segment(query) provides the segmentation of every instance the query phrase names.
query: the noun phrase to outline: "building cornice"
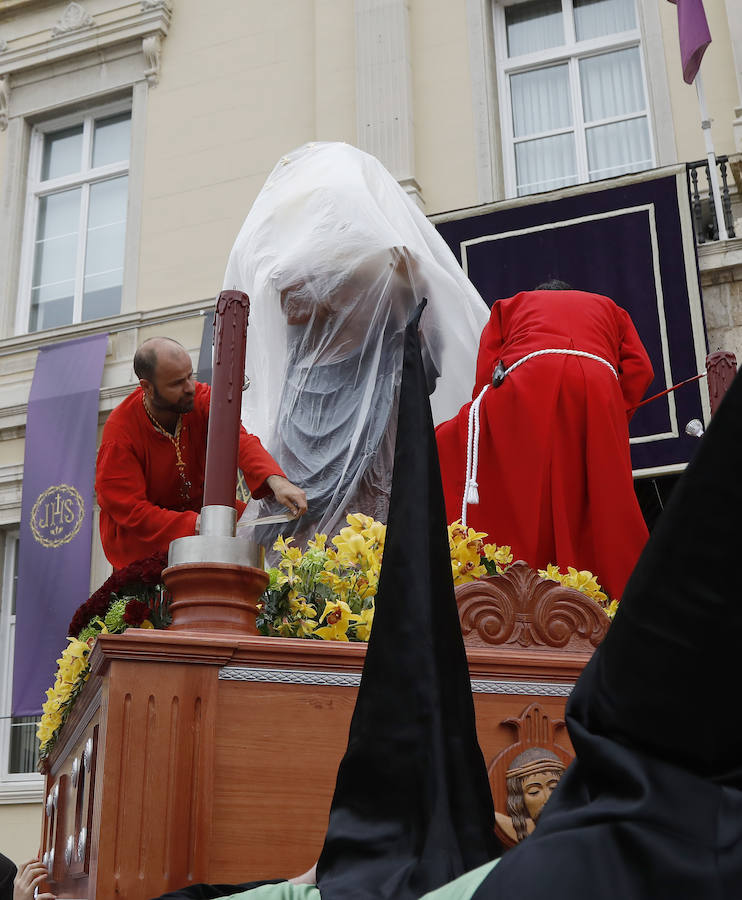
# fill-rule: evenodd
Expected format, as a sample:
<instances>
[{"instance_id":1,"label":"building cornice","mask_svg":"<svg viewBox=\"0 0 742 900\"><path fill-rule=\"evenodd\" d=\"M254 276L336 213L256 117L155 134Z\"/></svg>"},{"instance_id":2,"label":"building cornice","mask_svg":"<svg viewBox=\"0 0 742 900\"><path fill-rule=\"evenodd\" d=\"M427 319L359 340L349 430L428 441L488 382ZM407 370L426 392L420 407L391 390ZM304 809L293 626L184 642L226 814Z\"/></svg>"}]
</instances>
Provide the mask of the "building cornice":
<instances>
[{"instance_id":1,"label":"building cornice","mask_svg":"<svg viewBox=\"0 0 742 900\"><path fill-rule=\"evenodd\" d=\"M76 3L69 3L61 18L56 13L50 17L48 28L33 35L6 40L7 49L0 55L0 75L16 73L23 70L51 64L70 57L138 39L143 40L151 36L165 36L168 32L172 14L171 4L165 0L144 0L120 8L118 16L107 19L100 15L94 18L85 12L84 6ZM77 16L77 10L81 11L77 19L64 15L72 10Z\"/></svg>"}]
</instances>

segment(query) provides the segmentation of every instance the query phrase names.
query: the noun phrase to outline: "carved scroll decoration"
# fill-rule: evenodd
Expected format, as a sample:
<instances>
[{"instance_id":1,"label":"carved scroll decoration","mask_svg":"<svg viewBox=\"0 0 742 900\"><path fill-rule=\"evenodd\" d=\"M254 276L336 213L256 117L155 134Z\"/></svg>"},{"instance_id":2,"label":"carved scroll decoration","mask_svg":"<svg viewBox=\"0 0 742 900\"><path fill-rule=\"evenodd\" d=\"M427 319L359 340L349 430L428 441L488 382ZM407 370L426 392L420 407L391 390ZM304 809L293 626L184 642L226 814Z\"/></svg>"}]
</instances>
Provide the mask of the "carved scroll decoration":
<instances>
[{"instance_id":1,"label":"carved scroll decoration","mask_svg":"<svg viewBox=\"0 0 742 900\"><path fill-rule=\"evenodd\" d=\"M153 86L157 84L159 79L161 56L161 40L159 35L151 35L143 39L142 48L147 67L144 72L146 80L149 84Z\"/></svg>"},{"instance_id":2,"label":"carved scroll decoration","mask_svg":"<svg viewBox=\"0 0 742 900\"><path fill-rule=\"evenodd\" d=\"M456 587L456 595L464 640L467 647L513 645L524 648L543 646L548 648L593 651L608 631L610 620L594 600L575 590L542 578L524 562L518 561L511 566L504 575L491 576Z\"/></svg>"}]
</instances>

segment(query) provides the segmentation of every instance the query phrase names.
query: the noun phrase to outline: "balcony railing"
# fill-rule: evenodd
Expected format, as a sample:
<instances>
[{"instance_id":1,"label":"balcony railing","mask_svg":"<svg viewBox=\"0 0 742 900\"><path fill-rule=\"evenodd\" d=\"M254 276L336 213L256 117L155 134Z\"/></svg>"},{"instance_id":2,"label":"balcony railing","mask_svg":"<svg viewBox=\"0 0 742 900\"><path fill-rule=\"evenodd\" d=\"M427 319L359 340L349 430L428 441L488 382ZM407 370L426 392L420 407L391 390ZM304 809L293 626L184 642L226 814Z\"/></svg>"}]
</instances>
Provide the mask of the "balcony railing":
<instances>
[{"instance_id":1,"label":"balcony railing","mask_svg":"<svg viewBox=\"0 0 742 900\"><path fill-rule=\"evenodd\" d=\"M713 202L708 159L687 163L688 186L697 244L719 240L718 222ZM730 168L728 156L717 156L716 158L723 215L727 233L730 238L735 237L734 220L729 185ZM699 184L699 175L702 171L705 184Z\"/></svg>"}]
</instances>

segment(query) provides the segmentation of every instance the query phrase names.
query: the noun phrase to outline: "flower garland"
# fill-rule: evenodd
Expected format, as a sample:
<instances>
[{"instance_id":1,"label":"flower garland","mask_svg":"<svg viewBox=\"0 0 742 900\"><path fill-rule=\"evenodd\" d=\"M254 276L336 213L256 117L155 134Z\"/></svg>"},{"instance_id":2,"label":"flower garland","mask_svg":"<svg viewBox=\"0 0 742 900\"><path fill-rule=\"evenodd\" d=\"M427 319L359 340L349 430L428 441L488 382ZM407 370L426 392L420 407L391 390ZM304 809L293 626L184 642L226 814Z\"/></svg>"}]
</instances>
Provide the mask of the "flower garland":
<instances>
[{"instance_id":1,"label":"flower garland","mask_svg":"<svg viewBox=\"0 0 742 900\"><path fill-rule=\"evenodd\" d=\"M68 628L68 645L57 662L58 666L53 686L46 691L47 700L42 707L42 715L37 731L41 757L49 756L59 733L90 673L89 657L97 637L103 633L121 633L130 627L166 629L170 621L168 597L161 582L161 573L167 562L166 553L160 553L144 560L138 561L114 573L104 583L75 613Z\"/></svg>"}]
</instances>

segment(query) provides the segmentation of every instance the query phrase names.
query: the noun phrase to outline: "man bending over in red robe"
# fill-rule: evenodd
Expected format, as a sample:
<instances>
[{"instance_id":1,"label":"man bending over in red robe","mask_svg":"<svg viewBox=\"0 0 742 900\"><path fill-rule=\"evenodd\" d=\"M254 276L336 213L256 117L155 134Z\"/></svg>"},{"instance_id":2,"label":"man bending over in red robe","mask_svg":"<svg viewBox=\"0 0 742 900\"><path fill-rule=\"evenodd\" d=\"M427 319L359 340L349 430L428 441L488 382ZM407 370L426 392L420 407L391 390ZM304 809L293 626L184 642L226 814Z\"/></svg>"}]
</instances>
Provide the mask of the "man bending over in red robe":
<instances>
[{"instance_id":1,"label":"man bending over in red robe","mask_svg":"<svg viewBox=\"0 0 742 900\"><path fill-rule=\"evenodd\" d=\"M96 489L100 512L100 534L105 555L116 570L167 548L173 539L197 533L203 499L210 392L209 386L194 381L191 357L177 341L159 337L146 340L135 353L134 368L140 384L111 414L106 422L97 459ZM240 429L238 462L253 496L258 498L271 494L294 515L302 515L307 509L305 492L287 480L278 464L262 446L258 438ZM245 505L235 499L238 516Z\"/></svg>"},{"instance_id":2,"label":"man bending over in red robe","mask_svg":"<svg viewBox=\"0 0 742 900\"><path fill-rule=\"evenodd\" d=\"M563 282L550 282L538 289L495 302L480 340L473 401L436 429L448 521L465 517L468 525L488 533L492 541L511 545L514 558L525 560L532 568L543 568L549 563L591 570L609 595L618 599L645 543L648 534L633 488L627 421L653 378L651 363L628 314L607 297L569 289ZM463 511L465 488L469 502ZM478 406L476 399L486 386Z\"/></svg>"}]
</instances>

